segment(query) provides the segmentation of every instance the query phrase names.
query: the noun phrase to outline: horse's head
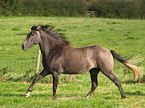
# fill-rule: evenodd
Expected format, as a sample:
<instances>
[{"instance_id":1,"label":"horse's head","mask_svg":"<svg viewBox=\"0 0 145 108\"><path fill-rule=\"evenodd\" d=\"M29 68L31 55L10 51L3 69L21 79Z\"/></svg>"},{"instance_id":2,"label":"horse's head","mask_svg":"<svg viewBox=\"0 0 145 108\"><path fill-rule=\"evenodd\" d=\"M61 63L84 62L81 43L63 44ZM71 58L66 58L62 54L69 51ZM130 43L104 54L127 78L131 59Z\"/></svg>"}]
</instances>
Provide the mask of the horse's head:
<instances>
[{"instance_id":1,"label":"horse's head","mask_svg":"<svg viewBox=\"0 0 145 108\"><path fill-rule=\"evenodd\" d=\"M23 44L22 45L22 49L26 51L27 50L37 44L39 44L39 43L41 40L39 31L41 27L39 26L35 26L31 27L31 30L28 34Z\"/></svg>"}]
</instances>

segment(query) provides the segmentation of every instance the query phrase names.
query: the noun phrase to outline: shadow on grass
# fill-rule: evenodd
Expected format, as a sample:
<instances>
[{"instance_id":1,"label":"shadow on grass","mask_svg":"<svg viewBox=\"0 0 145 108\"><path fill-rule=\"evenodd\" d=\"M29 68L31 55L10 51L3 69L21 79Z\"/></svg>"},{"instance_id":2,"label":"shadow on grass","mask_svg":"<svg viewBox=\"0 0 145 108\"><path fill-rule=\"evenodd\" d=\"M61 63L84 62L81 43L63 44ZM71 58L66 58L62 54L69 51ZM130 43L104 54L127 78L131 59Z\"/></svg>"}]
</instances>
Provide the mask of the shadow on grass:
<instances>
[{"instance_id":1,"label":"shadow on grass","mask_svg":"<svg viewBox=\"0 0 145 108\"><path fill-rule=\"evenodd\" d=\"M12 94L7 93L3 94L0 94L1 98L2 96L5 97L16 97L14 96L19 97L24 97L25 99L25 94ZM36 97L34 98L39 97L50 97L51 99L52 95L45 94L41 94L35 95L31 94L33 95L30 95L30 97Z\"/></svg>"},{"instance_id":2,"label":"shadow on grass","mask_svg":"<svg viewBox=\"0 0 145 108\"><path fill-rule=\"evenodd\" d=\"M136 81L130 80L132 81L126 81L122 83L130 83L134 84L139 83L145 83L145 75L144 75L141 77L143 78Z\"/></svg>"},{"instance_id":3,"label":"shadow on grass","mask_svg":"<svg viewBox=\"0 0 145 108\"><path fill-rule=\"evenodd\" d=\"M139 91L131 92L125 92L125 94L132 95L145 96L145 94L141 91L137 90Z\"/></svg>"},{"instance_id":4,"label":"shadow on grass","mask_svg":"<svg viewBox=\"0 0 145 108\"><path fill-rule=\"evenodd\" d=\"M39 95L33 94L35 95L31 94L30 97L25 98L25 94L10 94L6 93L4 94L0 94L0 97L13 97L11 98L16 97L20 97L25 99L34 98L47 98L51 100L52 100L53 96L52 95L44 94L37 94ZM58 100L56 99L60 100L64 100L65 98L65 100L70 99L76 99L85 98L87 97L75 96L64 96L66 95L62 96L58 95L54 100Z\"/></svg>"},{"instance_id":5,"label":"shadow on grass","mask_svg":"<svg viewBox=\"0 0 145 108\"><path fill-rule=\"evenodd\" d=\"M6 93L4 94L0 94L0 96L9 97L17 96L18 97L24 97L26 95L22 94L10 94Z\"/></svg>"}]
</instances>

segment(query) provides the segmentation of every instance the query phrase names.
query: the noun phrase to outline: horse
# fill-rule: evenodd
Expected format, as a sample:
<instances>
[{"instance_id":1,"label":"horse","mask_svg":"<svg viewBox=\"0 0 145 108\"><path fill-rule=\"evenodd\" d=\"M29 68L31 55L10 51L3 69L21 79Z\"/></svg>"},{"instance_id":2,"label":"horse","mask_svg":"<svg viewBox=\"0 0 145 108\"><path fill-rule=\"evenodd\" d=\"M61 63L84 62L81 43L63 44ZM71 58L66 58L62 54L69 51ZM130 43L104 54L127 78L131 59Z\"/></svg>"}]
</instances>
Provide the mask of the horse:
<instances>
[{"instance_id":1,"label":"horse","mask_svg":"<svg viewBox=\"0 0 145 108\"><path fill-rule=\"evenodd\" d=\"M42 78L50 74L52 75L53 79L53 95L52 99L56 99L56 94L59 76L61 74L81 74L85 72L89 72L90 73L91 81L92 85L90 90L86 97L89 98L94 91L97 87L98 85L98 81L97 76L100 71L112 81L119 89L121 96L122 100L126 97L124 93L119 79L114 75L113 71L114 59L118 60L120 62L132 70L134 74L134 79L137 80L138 74L136 73L140 71L140 68L134 65L130 64L130 63L129 59L122 57L114 51L98 45L93 45L82 47L72 47L63 34L58 31L60 30L54 29L54 26L48 25L39 25L37 26L32 26L31 29L22 45L22 49L26 51L30 48L37 44L39 44L40 49L42 54L42 61L43 69L41 73L33 79L33 80L25 95L26 98L30 96L30 92L32 92L32 89L36 82Z\"/></svg>"}]
</instances>

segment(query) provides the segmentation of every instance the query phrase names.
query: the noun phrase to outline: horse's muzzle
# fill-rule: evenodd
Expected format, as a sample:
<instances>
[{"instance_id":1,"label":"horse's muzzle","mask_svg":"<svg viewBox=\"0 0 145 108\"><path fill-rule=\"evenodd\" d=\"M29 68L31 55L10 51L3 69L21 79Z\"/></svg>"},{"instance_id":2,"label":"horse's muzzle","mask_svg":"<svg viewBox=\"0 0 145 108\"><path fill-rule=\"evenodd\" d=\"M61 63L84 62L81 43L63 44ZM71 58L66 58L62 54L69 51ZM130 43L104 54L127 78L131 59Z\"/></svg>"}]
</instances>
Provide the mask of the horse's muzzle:
<instances>
[{"instance_id":1,"label":"horse's muzzle","mask_svg":"<svg viewBox=\"0 0 145 108\"><path fill-rule=\"evenodd\" d=\"M22 44L22 48L25 52L27 50L24 48L24 44Z\"/></svg>"}]
</instances>

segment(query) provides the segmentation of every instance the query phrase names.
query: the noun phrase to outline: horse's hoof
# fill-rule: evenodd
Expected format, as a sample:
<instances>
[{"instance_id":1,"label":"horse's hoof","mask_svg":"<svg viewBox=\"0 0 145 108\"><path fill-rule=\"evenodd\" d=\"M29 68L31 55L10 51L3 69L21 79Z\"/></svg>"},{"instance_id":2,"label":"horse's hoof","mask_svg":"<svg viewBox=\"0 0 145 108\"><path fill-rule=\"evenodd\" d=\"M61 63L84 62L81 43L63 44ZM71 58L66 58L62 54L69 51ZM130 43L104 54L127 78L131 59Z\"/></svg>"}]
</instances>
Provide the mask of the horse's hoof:
<instances>
[{"instance_id":1,"label":"horse's hoof","mask_svg":"<svg viewBox=\"0 0 145 108\"><path fill-rule=\"evenodd\" d=\"M91 97L89 96L85 97L87 98Z\"/></svg>"},{"instance_id":2,"label":"horse's hoof","mask_svg":"<svg viewBox=\"0 0 145 108\"><path fill-rule=\"evenodd\" d=\"M86 97L87 98L91 97L90 96L89 93Z\"/></svg>"},{"instance_id":3,"label":"horse's hoof","mask_svg":"<svg viewBox=\"0 0 145 108\"><path fill-rule=\"evenodd\" d=\"M127 97L125 96L120 99L125 99Z\"/></svg>"},{"instance_id":4,"label":"horse's hoof","mask_svg":"<svg viewBox=\"0 0 145 108\"><path fill-rule=\"evenodd\" d=\"M56 98L56 96L54 96L51 100L57 99Z\"/></svg>"},{"instance_id":5,"label":"horse's hoof","mask_svg":"<svg viewBox=\"0 0 145 108\"><path fill-rule=\"evenodd\" d=\"M30 92L27 92L25 96L25 98L28 98L30 96Z\"/></svg>"}]
</instances>

